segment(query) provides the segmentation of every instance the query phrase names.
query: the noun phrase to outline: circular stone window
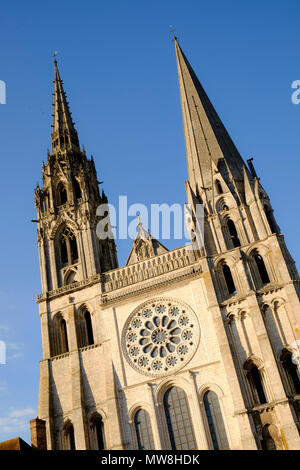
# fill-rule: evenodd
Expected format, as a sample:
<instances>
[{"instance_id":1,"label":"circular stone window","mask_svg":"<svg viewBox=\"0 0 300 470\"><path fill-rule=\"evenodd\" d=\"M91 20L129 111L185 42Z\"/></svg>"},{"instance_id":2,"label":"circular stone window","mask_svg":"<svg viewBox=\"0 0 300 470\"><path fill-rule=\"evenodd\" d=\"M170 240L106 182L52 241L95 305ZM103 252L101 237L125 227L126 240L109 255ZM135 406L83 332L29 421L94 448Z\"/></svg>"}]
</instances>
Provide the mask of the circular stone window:
<instances>
[{"instance_id":1,"label":"circular stone window","mask_svg":"<svg viewBox=\"0 0 300 470\"><path fill-rule=\"evenodd\" d=\"M122 346L124 355L131 366L145 375L158 376L169 374L181 368L191 359L195 352L199 342L199 325L197 317L191 308L181 301L171 299L161 298L150 301L144 303L134 310L127 320L123 329L122 336Z\"/></svg>"}]
</instances>

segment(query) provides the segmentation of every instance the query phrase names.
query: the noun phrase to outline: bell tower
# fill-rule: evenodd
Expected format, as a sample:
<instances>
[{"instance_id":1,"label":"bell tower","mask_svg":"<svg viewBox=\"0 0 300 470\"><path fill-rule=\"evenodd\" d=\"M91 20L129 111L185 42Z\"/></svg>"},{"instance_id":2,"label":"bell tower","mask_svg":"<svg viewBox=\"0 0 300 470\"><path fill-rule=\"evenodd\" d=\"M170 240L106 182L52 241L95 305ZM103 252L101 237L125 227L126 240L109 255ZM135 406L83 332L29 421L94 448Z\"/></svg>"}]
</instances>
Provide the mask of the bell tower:
<instances>
[{"instance_id":1,"label":"bell tower","mask_svg":"<svg viewBox=\"0 0 300 470\"><path fill-rule=\"evenodd\" d=\"M96 210L99 205L108 202L104 192L100 196L94 158L88 159L84 147L80 148L80 144L63 87L56 60L54 60L54 71L53 118L51 142L52 153L47 155L47 163L42 166L42 188L37 185L35 192L35 198L38 220L38 239L43 293L83 280L100 273L118 267L115 243L112 239L99 240L96 235Z\"/></svg>"},{"instance_id":2,"label":"bell tower","mask_svg":"<svg viewBox=\"0 0 300 470\"><path fill-rule=\"evenodd\" d=\"M278 448L287 448L286 440L293 449L299 446L298 430L300 426L299 398L300 386L300 364L292 358L300 343L299 275L274 216L271 202L258 177L251 159L245 163L174 36L189 179L185 182L188 201L194 212L194 224L196 219L196 204L202 204L204 208L204 243L199 248L200 256L207 260L207 276L211 276L211 285L208 289L211 305L210 309L216 317L221 316L227 336L230 353L223 353L226 360L233 361L239 383L240 391L232 389L232 396L236 398L240 392L243 397L239 406L244 406L252 424L258 448L265 448L266 433L273 429L272 438ZM280 437L279 428L286 441Z\"/></svg>"}]
</instances>

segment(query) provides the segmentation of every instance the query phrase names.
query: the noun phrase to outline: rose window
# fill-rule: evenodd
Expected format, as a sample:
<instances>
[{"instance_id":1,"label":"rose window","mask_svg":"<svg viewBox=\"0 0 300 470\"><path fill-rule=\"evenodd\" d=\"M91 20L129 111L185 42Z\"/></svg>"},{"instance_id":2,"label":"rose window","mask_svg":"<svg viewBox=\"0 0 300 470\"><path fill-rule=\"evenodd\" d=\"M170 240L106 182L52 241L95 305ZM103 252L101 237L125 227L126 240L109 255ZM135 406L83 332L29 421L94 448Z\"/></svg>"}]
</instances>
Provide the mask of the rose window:
<instances>
[{"instance_id":1,"label":"rose window","mask_svg":"<svg viewBox=\"0 0 300 470\"><path fill-rule=\"evenodd\" d=\"M147 375L161 375L168 374L184 366L193 357L199 341L199 329L198 320L192 309L182 302L169 299L157 299L155 300L146 302L136 309L129 317L124 327L122 337L122 343L123 351L128 362L138 371Z\"/></svg>"}]
</instances>

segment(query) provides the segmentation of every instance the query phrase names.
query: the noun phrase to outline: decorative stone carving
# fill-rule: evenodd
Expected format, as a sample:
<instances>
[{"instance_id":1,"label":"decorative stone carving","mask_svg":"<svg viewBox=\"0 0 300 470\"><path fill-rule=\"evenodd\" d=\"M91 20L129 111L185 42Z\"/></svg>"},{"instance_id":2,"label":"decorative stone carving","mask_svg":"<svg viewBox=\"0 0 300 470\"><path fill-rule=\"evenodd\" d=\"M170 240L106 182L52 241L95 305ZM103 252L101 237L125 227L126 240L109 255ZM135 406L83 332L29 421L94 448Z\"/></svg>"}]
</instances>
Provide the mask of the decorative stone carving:
<instances>
[{"instance_id":1,"label":"decorative stone carving","mask_svg":"<svg viewBox=\"0 0 300 470\"><path fill-rule=\"evenodd\" d=\"M164 298L149 300L141 305L132 312L124 326L122 336L122 346L124 355L131 366L139 372L146 375L157 376L168 375L182 368L193 356L199 343L200 331L198 320L196 315L192 309L186 304L176 299Z\"/></svg>"}]
</instances>

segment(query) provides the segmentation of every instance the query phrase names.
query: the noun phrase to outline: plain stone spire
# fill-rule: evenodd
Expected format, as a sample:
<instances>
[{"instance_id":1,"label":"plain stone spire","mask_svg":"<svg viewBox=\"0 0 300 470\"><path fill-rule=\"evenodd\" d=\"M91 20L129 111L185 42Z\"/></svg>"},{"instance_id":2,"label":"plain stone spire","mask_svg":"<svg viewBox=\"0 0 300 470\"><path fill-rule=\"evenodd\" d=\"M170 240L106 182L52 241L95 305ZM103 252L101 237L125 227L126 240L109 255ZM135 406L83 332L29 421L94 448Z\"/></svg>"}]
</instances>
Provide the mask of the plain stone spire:
<instances>
[{"instance_id":1,"label":"plain stone spire","mask_svg":"<svg viewBox=\"0 0 300 470\"><path fill-rule=\"evenodd\" d=\"M192 189L196 194L201 189L211 186L212 160L218 169L225 177L230 172L232 177L237 178L242 178L243 161L240 155L213 106L190 64L179 45L176 37L174 37L179 81L179 83L186 149L189 179Z\"/></svg>"}]
</instances>

